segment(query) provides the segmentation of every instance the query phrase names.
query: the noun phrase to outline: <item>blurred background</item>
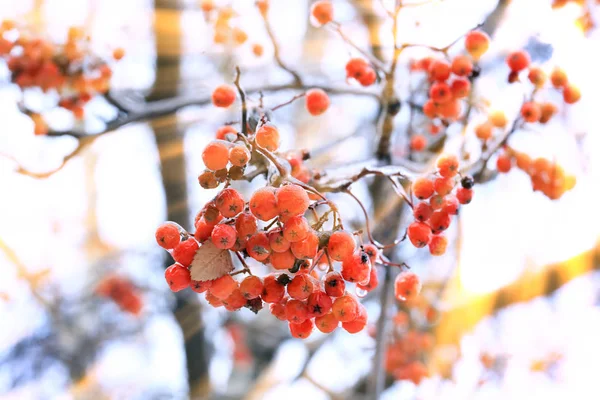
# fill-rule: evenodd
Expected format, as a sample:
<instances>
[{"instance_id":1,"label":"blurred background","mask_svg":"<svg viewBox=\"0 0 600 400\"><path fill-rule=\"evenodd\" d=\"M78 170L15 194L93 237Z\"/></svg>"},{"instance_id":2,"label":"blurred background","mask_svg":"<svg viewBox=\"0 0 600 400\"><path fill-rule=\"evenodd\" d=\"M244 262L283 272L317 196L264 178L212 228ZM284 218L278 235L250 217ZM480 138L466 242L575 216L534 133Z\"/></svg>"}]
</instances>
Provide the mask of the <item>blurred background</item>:
<instances>
[{"instance_id":1,"label":"blurred background","mask_svg":"<svg viewBox=\"0 0 600 400\"><path fill-rule=\"evenodd\" d=\"M91 135L84 141L71 137L41 137L33 135L33 123L16 107L21 92L9 82L6 66L0 64L0 155L0 399L302 399L369 399L365 386L371 375L376 344L373 326L354 336L340 329L330 336L314 333L306 342L289 338L288 327L264 310L256 315L245 309L234 313L209 307L196 293L171 294L163 278L166 254L155 244L154 231L163 220L172 220L189 229L196 213L216 192L199 188L196 175L204 169L200 153L220 125L238 118L236 107L224 110L203 106L216 84L233 81L235 65L242 67L242 84L252 89L289 83L293 79L273 58L301 74L308 85L345 86L344 62L357 52L329 30L315 28L308 20L310 0L271 1L267 27L251 0L215 1L236 11L231 23L249 36L243 44L215 44L215 22L202 11L200 0L1 0L0 19L11 18L58 42L64 42L69 26L81 26L92 37L93 51L108 58L115 47L124 47L127 56L115 66L111 89L131 102L190 98L192 105L147 122L134 123L103 135L102 115L111 117L115 111L101 98L88 104L88 116L74 127ZM392 322L390 343L407 343L412 327L419 326L419 358L428 371L425 380L388 372L382 399L453 399L598 398L596 362L600 357L600 281L599 266L600 213L597 206L600 176L597 106L600 102L597 51L600 46L600 13L595 1L574 1L555 9L552 0L436 0L403 9L399 17L399 40L443 47L481 22L492 38L491 50L481 61L483 73L476 86L477 101L512 115L518 112L523 94L506 84L505 55L512 50L526 47L537 64L562 67L582 90L582 100L542 129L523 132L513 146L538 156L557 160L577 177L577 187L555 202L532 190L527 175L515 170L476 187L475 198L451 227L449 251L438 259L403 245L398 254L424 281L423 299L410 311L385 310ZM317 168L338 168L370 158L376 140L378 104L368 96L336 95L328 112L318 117L308 116L301 102L282 109L274 118L283 136L282 148L318 149L310 165ZM337 20L354 42L384 60L389 59L391 23L384 12L393 0L333 0ZM142 311L132 312L97 294L99 285L116 276L138 294ZM396 90L405 97L413 88L407 65L412 58L428 55L427 49L414 49L403 56ZM334 197L353 227L360 228L365 224L357 205L341 195ZM403 157L407 139L401 133L409 114L404 109L398 116L394 147L396 157ZM264 103L271 107L291 98L293 90L264 93ZM382 312L377 291L364 299L373 323ZM354 187L371 211L385 198L370 198L366 183ZM238 186L246 195L265 182L259 178ZM47 115L59 126L74 122L57 113ZM276 55L268 30L280 45ZM257 57L253 47L261 45L265 53ZM256 92L249 100L259 102Z\"/></svg>"}]
</instances>

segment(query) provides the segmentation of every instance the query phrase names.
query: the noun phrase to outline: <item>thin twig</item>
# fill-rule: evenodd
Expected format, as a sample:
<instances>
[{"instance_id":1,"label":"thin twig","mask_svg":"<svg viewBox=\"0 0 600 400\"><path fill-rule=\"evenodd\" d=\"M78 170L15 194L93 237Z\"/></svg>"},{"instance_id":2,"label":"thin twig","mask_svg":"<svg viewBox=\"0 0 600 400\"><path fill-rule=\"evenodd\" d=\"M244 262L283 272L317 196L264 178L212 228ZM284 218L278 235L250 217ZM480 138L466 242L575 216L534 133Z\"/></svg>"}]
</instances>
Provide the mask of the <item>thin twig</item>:
<instances>
[{"instance_id":1,"label":"thin twig","mask_svg":"<svg viewBox=\"0 0 600 400\"><path fill-rule=\"evenodd\" d=\"M373 56L373 55L361 48L356 44L342 31L340 23L334 21L331 24L333 28L340 36L344 41L354 48L366 58L368 59L370 63L374 65L379 71L386 72L386 66L380 61Z\"/></svg>"},{"instance_id":2,"label":"thin twig","mask_svg":"<svg viewBox=\"0 0 600 400\"><path fill-rule=\"evenodd\" d=\"M299 74L284 63L281 57L280 49L269 21L267 15L261 13L264 21L266 31L271 42L273 47L274 52L273 55L276 62L281 68L289 73L293 78L295 83L300 86L302 85L302 79Z\"/></svg>"},{"instance_id":3,"label":"thin twig","mask_svg":"<svg viewBox=\"0 0 600 400\"><path fill-rule=\"evenodd\" d=\"M304 92L297 95L296 95L289 100L285 102L271 108L271 111L275 111L292 103L296 100L301 98L305 96L307 94Z\"/></svg>"},{"instance_id":4,"label":"thin twig","mask_svg":"<svg viewBox=\"0 0 600 400\"><path fill-rule=\"evenodd\" d=\"M236 77L234 83L238 91L242 105L241 131L244 136L248 136L247 112L246 95L240 84L241 72L239 66L235 66L236 73Z\"/></svg>"}]
</instances>

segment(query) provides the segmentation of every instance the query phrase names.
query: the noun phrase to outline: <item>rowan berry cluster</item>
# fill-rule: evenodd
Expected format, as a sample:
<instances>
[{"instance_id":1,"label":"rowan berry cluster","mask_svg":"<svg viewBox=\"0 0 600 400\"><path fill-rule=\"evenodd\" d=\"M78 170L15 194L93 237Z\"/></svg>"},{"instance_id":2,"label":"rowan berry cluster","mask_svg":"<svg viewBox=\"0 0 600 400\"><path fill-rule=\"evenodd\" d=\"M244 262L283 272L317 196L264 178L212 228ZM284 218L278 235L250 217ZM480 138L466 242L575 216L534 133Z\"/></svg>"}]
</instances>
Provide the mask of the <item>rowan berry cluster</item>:
<instances>
[{"instance_id":1,"label":"rowan berry cluster","mask_svg":"<svg viewBox=\"0 0 600 400\"><path fill-rule=\"evenodd\" d=\"M414 295L409 299L410 313L404 307L397 312L392 319L393 327L391 334L391 340L386 349L385 368L388 374L399 380L409 380L418 385L424 377L429 376L429 370L423 362L426 358L428 352L433 348L435 340L430 328L437 322L439 310L423 297Z\"/></svg>"},{"instance_id":2,"label":"rowan berry cluster","mask_svg":"<svg viewBox=\"0 0 600 400\"><path fill-rule=\"evenodd\" d=\"M143 305L143 301L138 289L133 284L129 279L114 275L108 275L96 286L95 293L99 296L110 299L117 304L122 311L135 315L139 315L141 313Z\"/></svg>"},{"instance_id":3,"label":"rowan berry cluster","mask_svg":"<svg viewBox=\"0 0 600 400\"><path fill-rule=\"evenodd\" d=\"M200 294L206 292L206 299L211 305L233 311L246 307L256 312L268 302L270 312L278 318L289 322L290 331L294 337L307 338L315 327L328 334L340 325L348 332L355 333L363 329L367 321L366 311L357 298L346 290L346 284L353 284L362 291L369 291L377 287L377 272L374 266L378 256L378 250L374 245L357 246L354 235L335 226L333 230L323 230L323 219L308 220L305 215L313 205L306 190L297 184L286 184L276 188L269 186L257 190L247 202L239 192L230 187L224 189L200 211L196 218L194 235L189 234L176 224L170 222L160 226L156 233L157 243L170 252L176 263L165 271L165 278L174 292L189 287ZM251 258L280 272L269 273L263 278L253 275L244 259ZM231 273L232 263L226 261L233 253L245 266L241 272L249 274L244 279L236 280L237 272ZM217 265L212 265L198 252L207 247L217 248L211 258L224 257ZM210 277L204 281L196 277ZM339 273L335 268L339 264Z\"/></svg>"},{"instance_id":4,"label":"rowan berry cluster","mask_svg":"<svg viewBox=\"0 0 600 400\"><path fill-rule=\"evenodd\" d=\"M503 153L500 154L497 159L497 168L499 172L505 173L510 171L515 164L521 170L530 176L533 190L541 192L549 198L555 200L561 198L564 193L572 189L576 183L576 177L566 173L562 167L555 162L541 157L532 160L530 156L525 153L518 152L508 147L506 147Z\"/></svg>"},{"instance_id":5,"label":"rowan berry cluster","mask_svg":"<svg viewBox=\"0 0 600 400\"><path fill-rule=\"evenodd\" d=\"M38 88L45 92L55 92L59 94L58 106L71 112L76 119L84 119L84 106L96 95L108 92L112 71L109 65L90 51L90 38L79 28L73 27L69 29L66 43L58 45L38 36L10 20L5 20L0 25L0 58L5 61L11 74L11 81L24 90L30 88ZM34 123L36 136L47 134L48 126L41 114L41 110L27 111ZM112 55L115 60L121 59L124 55L123 49L116 49Z\"/></svg>"},{"instance_id":6,"label":"rowan berry cluster","mask_svg":"<svg viewBox=\"0 0 600 400\"><path fill-rule=\"evenodd\" d=\"M472 200L474 180L468 176L460 177L459 172L459 161L455 155L442 155L437 162L437 172L431 176L425 176L415 179L412 184L412 193L420 202L413 205L413 214L415 221L407 228L407 235L411 243L418 248L428 246L431 254L437 256L444 254L447 246L447 238L442 234L451 224L452 216L457 215L460 205L467 204Z\"/></svg>"}]
</instances>

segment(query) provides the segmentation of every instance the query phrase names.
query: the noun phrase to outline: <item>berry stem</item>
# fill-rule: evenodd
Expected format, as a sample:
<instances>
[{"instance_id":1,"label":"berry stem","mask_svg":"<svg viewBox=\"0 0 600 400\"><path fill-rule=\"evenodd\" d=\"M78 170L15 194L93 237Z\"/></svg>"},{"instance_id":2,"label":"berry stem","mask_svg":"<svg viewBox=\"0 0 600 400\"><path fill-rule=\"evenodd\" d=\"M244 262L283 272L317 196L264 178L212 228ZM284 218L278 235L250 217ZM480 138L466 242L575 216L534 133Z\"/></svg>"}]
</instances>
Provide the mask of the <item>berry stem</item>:
<instances>
[{"instance_id":1,"label":"berry stem","mask_svg":"<svg viewBox=\"0 0 600 400\"><path fill-rule=\"evenodd\" d=\"M306 94L306 92L304 92L297 95L296 95L289 100L285 102L271 108L271 111L275 111L292 103L296 100L301 98L305 96Z\"/></svg>"}]
</instances>

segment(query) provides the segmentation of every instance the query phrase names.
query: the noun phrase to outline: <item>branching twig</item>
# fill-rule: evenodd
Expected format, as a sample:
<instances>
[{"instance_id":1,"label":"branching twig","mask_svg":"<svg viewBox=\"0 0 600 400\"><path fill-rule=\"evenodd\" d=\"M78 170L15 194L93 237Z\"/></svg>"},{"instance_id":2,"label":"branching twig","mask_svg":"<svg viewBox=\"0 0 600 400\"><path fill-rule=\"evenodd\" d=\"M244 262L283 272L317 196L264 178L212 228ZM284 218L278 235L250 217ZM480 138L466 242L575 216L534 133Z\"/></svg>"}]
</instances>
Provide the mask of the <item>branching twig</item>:
<instances>
[{"instance_id":1,"label":"branching twig","mask_svg":"<svg viewBox=\"0 0 600 400\"><path fill-rule=\"evenodd\" d=\"M239 66L235 66L236 73L236 77L234 83L239 93L242 106L241 132L245 137L248 134L247 113L246 94L242 88L240 82L241 72Z\"/></svg>"}]
</instances>

